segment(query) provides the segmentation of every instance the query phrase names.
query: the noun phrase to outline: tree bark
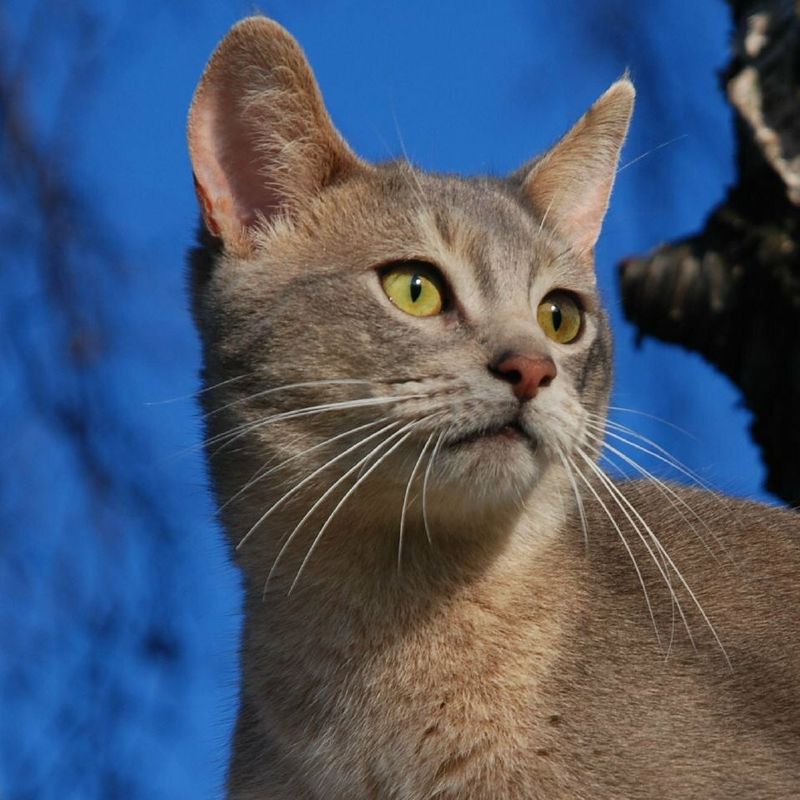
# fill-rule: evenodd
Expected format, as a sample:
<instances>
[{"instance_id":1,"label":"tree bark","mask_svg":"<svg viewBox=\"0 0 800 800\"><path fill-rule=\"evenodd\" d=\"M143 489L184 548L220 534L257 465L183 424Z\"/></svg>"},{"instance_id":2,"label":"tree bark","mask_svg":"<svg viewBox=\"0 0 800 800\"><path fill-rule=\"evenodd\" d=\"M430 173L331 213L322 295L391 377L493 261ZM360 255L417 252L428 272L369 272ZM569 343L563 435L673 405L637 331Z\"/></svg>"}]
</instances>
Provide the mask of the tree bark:
<instances>
[{"instance_id":1,"label":"tree bark","mask_svg":"<svg viewBox=\"0 0 800 800\"><path fill-rule=\"evenodd\" d=\"M767 470L766 488L791 505L800 506L800 0L728 0L734 19L733 56L721 78L727 97L734 109L738 176L723 202L712 211L702 232L659 247L646 256L627 259L619 266L624 315L637 326L639 336L653 336L700 353L737 384L755 418L750 432L762 451Z\"/></svg>"}]
</instances>

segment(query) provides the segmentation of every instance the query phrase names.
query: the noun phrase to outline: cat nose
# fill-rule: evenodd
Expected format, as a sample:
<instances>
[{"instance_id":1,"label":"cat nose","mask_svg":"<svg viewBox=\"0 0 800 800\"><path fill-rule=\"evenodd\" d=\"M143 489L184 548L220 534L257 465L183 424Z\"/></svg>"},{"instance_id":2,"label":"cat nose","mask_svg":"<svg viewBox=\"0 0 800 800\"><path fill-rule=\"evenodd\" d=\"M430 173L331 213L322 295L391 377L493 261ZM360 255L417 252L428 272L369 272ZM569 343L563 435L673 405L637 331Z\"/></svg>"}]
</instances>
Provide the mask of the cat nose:
<instances>
[{"instance_id":1,"label":"cat nose","mask_svg":"<svg viewBox=\"0 0 800 800\"><path fill-rule=\"evenodd\" d=\"M556 376L557 372L556 367L552 359L548 357L538 356L533 357L515 353L506 353L489 366L489 371L498 378L511 384L515 395L521 403L531 400L536 396L540 388L548 386Z\"/></svg>"}]
</instances>

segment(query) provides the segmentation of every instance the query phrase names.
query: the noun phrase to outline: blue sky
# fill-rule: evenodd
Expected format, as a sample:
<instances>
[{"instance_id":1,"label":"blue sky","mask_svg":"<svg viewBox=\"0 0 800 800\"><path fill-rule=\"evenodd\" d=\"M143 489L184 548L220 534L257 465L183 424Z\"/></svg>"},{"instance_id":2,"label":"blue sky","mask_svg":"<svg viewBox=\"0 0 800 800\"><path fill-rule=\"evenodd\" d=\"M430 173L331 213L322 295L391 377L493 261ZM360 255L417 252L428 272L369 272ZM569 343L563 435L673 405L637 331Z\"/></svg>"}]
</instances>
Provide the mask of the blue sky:
<instances>
[{"instance_id":1,"label":"blue sky","mask_svg":"<svg viewBox=\"0 0 800 800\"><path fill-rule=\"evenodd\" d=\"M30 3L12 0L5 12L14 40L46 21L55 28L41 52L26 57L35 130L66 147L68 173L85 200L88 222L112 245L120 264L89 255L79 274L83 301L96 310L104 339L100 355L77 378L61 363L61 332L34 274L31 249L4 244L3 303L25 308L24 349L11 347L8 327L0 329L3 424L0 433L7 457L0 504L7 530L0 556L0 689L5 707L0 722L0 795L9 797L190 798L219 796L235 704L239 591L215 522L199 448L198 414L190 394L198 389L199 349L186 307L184 253L192 241L197 215L185 142L186 109L206 59L229 25L255 8L249 2L92 3L103 35L91 88L75 106L57 107L64 76L58 38L69 30ZM729 27L724 4L715 0L622 1L367 2L352 0L285 0L259 6L293 32L307 51L336 124L360 155L377 161L403 154L430 171L505 174L553 142L615 78L629 68L639 91L637 111L598 255L599 278L616 330L617 376L614 403L679 425L687 434L647 417L620 410L614 418L654 439L720 489L763 499L763 471L734 388L697 357L649 340L636 347L633 329L622 320L614 269L619 259L696 230L733 176L731 117L718 88L717 72L725 62ZM71 392L90 421L91 446L115 480L100 513L93 507L82 463L47 414L33 404L24 376L24 362L39 353L47 373L46 395L54 402ZM161 534L142 508L151 503L165 526Z\"/></svg>"},{"instance_id":2,"label":"blue sky","mask_svg":"<svg viewBox=\"0 0 800 800\"><path fill-rule=\"evenodd\" d=\"M642 157L622 170L598 253L598 273L614 320L618 349L615 403L661 417L684 427L697 438L679 437L650 420L628 416L619 420L662 442L714 484L734 493L759 496L762 472L746 431L748 421L730 384L694 356L650 341L637 350L630 327L621 318L614 269L619 259L695 230L723 194L734 169L731 123L715 74L725 61L728 23L722 3L684 0L636 5L618 0L590 5L573 0L561 3L505 1L492 4L453 2L360 3L337 0L329 2L277 2L263 8L297 35L313 64L334 120L359 154L376 161L403 154L429 170L468 173L506 173L553 142L614 79L628 68L639 88L639 103L622 165ZM180 260L195 218L184 139L185 111L205 60L223 31L250 6L216 3L191 10L162 11L120 64L119 74L109 75L84 124L87 179L97 187L117 231L140 260L147 293L158 290L151 313L157 316L154 347L158 352L164 324L176 326L176 346L194 347L184 316L171 313L181 292ZM193 380L193 373L173 370L176 353L166 353L171 374Z\"/></svg>"}]
</instances>

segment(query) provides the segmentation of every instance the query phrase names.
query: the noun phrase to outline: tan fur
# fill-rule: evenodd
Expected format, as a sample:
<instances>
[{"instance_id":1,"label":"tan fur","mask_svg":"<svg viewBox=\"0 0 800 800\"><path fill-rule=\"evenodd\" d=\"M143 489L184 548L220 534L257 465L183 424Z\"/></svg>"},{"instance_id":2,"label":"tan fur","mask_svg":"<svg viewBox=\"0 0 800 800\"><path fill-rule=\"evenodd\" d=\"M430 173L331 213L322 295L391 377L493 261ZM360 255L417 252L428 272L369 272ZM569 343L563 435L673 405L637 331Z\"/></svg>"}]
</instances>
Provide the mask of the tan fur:
<instances>
[{"instance_id":1,"label":"tan fur","mask_svg":"<svg viewBox=\"0 0 800 800\"><path fill-rule=\"evenodd\" d=\"M582 253L592 249L598 237L607 208L615 176L620 142L625 137L633 110L634 90L629 80L622 79L610 87L606 92L562 140L543 157L536 162L524 177L524 188L534 206L553 227L572 240L577 251Z\"/></svg>"},{"instance_id":2,"label":"tan fur","mask_svg":"<svg viewBox=\"0 0 800 800\"><path fill-rule=\"evenodd\" d=\"M188 136L200 201L209 230L227 239L230 249L241 255L249 254L249 242L245 228L256 223L260 213L284 207L295 208L323 186L361 165L331 124L314 78L294 39L277 24L264 18L252 18L234 27L207 66L190 110Z\"/></svg>"},{"instance_id":3,"label":"tan fur","mask_svg":"<svg viewBox=\"0 0 800 800\"><path fill-rule=\"evenodd\" d=\"M611 382L611 338L590 265L632 107L633 91L626 79L614 86L555 148L506 180L429 175L401 162L368 166L351 154L328 118L309 67L290 34L261 17L237 25L212 59L195 97L190 118L190 148L206 226L193 257L193 309L203 341L209 460L222 515L246 583L242 700L229 783L231 800L586 798L786 798L800 795L800 525L794 513L648 481L614 484L596 466ZM381 267L416 259L438 267L453 297L439 317L415 318L394 307L381 288ZM536 305L554 289L571 291L585 309L582 333L571 345L550 341L536 322ZM552 359L558 374L524 404L492 367L507 352ZM514 419L530 439L496 433Z\"/></svg>"}]
</instances>

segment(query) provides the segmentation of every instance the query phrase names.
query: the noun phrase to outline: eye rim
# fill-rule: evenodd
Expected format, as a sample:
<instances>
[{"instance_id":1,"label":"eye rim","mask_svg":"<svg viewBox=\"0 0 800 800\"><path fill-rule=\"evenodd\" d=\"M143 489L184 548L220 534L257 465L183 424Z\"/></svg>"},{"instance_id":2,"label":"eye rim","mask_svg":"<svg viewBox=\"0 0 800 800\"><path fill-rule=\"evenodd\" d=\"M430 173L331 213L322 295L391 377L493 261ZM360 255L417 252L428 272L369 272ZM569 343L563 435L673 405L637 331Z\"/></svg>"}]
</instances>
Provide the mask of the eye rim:
<instances>
[{"instance_id":1,"label":"eye rim","mask_svg":"<svg viewBox=\"0 0 800 800\"><path fill-rule=\"evenodd\" d=\"M450 286L441 269L431 262L423 259L409 258L389 262L381 265L375 269L379 280L381 291L391 305L405 315L417 319L431 319L441 317L452 310L452 293ZM411 270L423 276L433 284L439 293L441 300L441 307L437 313L426 315L415 315L399 306L387 293L384 286L384 281L387 276L398 270Z\"/></svg>"},{"instance_id":2,"label":"eye rim","mask_svg":"<svg viewBox=\"0 0 800 800\"><path fill-rule=\"evenodd\" d=\"M586 329L586 307L580 297L574 292L567 289L557 288L551 290L544 295L536 306L536 316L537 322L542 330L549 339L557 344L566 346L575 344L581 339ZM562 341L550 335L539 319L539 314L540 310L545 303L557 304L552 301L552 297L561 297L573 305L577 311L578 315L578 327L574 335L568 340Z\"/></svg>"}]
</instances>

